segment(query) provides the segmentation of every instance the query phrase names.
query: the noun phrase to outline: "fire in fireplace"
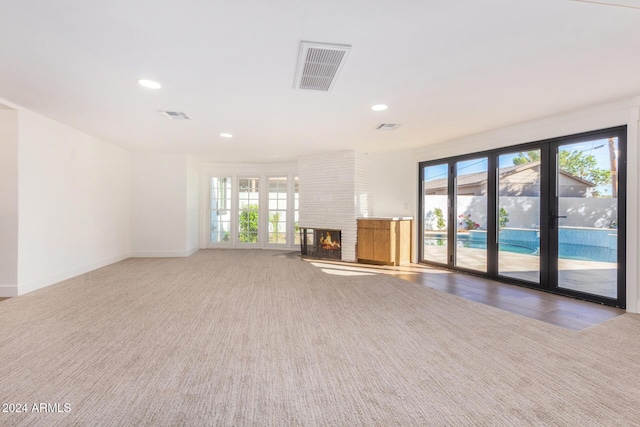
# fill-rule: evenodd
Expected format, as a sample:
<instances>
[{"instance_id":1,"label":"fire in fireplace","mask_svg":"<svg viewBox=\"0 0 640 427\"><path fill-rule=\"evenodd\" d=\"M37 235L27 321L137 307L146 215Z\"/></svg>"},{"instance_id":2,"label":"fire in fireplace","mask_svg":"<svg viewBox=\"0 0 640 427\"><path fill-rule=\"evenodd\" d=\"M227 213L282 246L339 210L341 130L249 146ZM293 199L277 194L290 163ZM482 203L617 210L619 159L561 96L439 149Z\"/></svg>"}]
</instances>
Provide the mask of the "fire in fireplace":
<instances>
[{"instance_id":1,"label":"fire in fireplace","mask_svg":"<svg viewBox=\"0 0 640 427\"><path fill-rule=\"evenodd\" d=\"M301 253L303 257L319 258L324 259L334 259L341 260L341 230L323 229L300 228L301 238Z\"/></svg>"}]
</instances>

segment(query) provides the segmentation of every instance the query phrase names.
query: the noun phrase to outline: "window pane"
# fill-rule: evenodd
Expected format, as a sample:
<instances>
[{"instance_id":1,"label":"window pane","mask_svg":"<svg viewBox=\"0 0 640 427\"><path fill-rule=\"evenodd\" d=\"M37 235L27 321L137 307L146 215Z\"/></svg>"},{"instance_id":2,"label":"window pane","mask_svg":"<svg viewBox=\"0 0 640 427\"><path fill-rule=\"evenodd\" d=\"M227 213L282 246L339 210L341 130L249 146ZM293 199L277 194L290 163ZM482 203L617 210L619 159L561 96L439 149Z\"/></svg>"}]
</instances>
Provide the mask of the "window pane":
<instances>
[{"instance_id":1,"label":"window pane","mask_svg":"<svg viewBox=\"0 0 640 427\"><path fill-rule=\"evenodd\" d=\"M540 149L523 152L506 154L499 156L498 191L498 274L535 283L540 283Z\"/></svg>"},{"instance_id":2,"label":"window pane","mask_svg":"<svg viewBox=\"0 0 640 427\"><path fill-rule=\"evenodd\" d=\"M210 238L211 243L230 243L231 219L231 213L230 209L231 201L231 177L213 177L211 181Z\"/></svg>"},{"instance_id":3,"label":"window pane","mask_svg":"<svg viewBox=\"0 0 640 427\"><path fill-rule=\"evenodd\" d=\"M242 243L257 243L259 236L259 178L239 178L238 203L238 241Z\"/></svg>"},{"instance_id":4,"label":"window pane","mask_svg":"<svg viewBox=\"0 0 640 427\"><path fill-rule=\"evenodd\" d=\"M447 219L448 211L448 164L438 164L440 165L428 166L423 169L423 199L422 203L423 221L423 256L424 260L447 264L447 253L448 249L447 236L448 223Z\"/></svg>"},{"instance_id":5,"label":"window pane","mask_svg":"<svg viewBox=\"0 0 640 427\"><path fill-rule=\"evenodd\" d=\"M617 284L618 268L617 264L618 230L618 137L608 138L558 146L558 162L556 170L558 209L557 225L558 229L558 287L583 292L613 299L618 299Z\"/></svg>"},{"instance_id":6,"label":"window pane","mask_svg":"<svg viewBox=\"0 0 640 427\"><path fill-rule=\"evenodd\" d=\"M287 244L286 234L287 226L287 177L270 177L268 180L269 195L268 230L268 244Z\"/></svg>"},{"instance_id":7,"label":"window pane","mask_svg":"<svg viewBox=\"0 0 640 427\"><path fill-rule=\"evenodd\" d=\"M485 158L456 162L456 204L457 208L456 245L456 266L486 272L487 268L487 197L488 159Z\"/></svg>"}]
</instances>

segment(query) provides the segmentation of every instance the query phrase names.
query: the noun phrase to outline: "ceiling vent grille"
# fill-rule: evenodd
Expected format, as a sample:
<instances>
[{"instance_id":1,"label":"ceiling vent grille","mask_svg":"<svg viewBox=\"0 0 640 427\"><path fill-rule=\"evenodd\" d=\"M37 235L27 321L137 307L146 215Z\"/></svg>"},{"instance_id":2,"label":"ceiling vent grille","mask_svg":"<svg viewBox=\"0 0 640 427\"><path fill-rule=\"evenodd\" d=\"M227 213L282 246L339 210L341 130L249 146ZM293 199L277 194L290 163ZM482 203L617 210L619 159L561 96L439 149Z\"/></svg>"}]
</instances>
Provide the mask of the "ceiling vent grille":
<instances>
[{"instance_id":1,"label":"ceiling vent grille","mask_svg":"<svg viewBox=\"0 0 640 427\"><path fill-rule=\"evenodd\" d=\"M376 127L377 130L388 131L396 130L400 125L401 124L381 124Z\"/></svg>"},{"instance_id":2,"label":"ceiling vent grille","mask_svg":"<svg viewBox=\"0 0 640 427\"><path fill-rule=\"evenodd\" d=\"M347 45L330 44L302 41L300 48L297 67L294 84L294 88L306 90L326 91L327 92L331 91L342 68L351 50L351 46Z\"/></svg>"},{"instance_id":3,"label":"ceiling vent grille","mask_svg":"<svg viewBox=\"0 0 640 427\"><path fill-rule=\"evenodd\" d=\"M173 120L191 120L190 116L183 112L173 111L160 111L159 113L165 117L166 118Z\"/></svg>"}]
</instances>

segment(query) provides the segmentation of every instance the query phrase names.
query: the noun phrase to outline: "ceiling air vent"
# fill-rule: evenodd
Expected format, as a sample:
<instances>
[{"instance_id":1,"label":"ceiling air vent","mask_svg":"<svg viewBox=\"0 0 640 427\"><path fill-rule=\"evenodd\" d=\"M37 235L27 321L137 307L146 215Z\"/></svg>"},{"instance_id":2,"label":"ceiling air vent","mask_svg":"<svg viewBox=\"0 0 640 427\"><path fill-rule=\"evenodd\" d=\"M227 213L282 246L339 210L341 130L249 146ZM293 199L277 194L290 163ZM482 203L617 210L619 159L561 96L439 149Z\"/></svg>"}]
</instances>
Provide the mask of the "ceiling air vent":
<instances>
[{"instance_id":1,"label":"ceiling air vent","mask_svg":"<svg viewBox=\"0 0 640 427\"><path fill-rule=\"evenodd\" d=\"M401 124L381 124L376 127L377 130L388 131L396 130L400 125Z\"/></svg>"},{"instance_id":2,"label":"ceiling air vent","mask_svg":"<svg viewBox=\"0 0 640 427\"><path fill-rule=\"evenodd\" d=\"M169 119L174 120L191 120L190 116L183 112L171 111L160 111L160 114Z\"/></svg>"},{"instance_id":3,"label":"ceiling air vent","mask_svg":"<svg viewBox=\"0 0 640 427\"><path fill-rule=\"evenodd\" d=\"M294 88L298 89L322 91L331 91L340 72L351 50L351 46L347 45L331 44L302 41L300 48L297 67L294 84Z\"/></svg>"}]
</instances>

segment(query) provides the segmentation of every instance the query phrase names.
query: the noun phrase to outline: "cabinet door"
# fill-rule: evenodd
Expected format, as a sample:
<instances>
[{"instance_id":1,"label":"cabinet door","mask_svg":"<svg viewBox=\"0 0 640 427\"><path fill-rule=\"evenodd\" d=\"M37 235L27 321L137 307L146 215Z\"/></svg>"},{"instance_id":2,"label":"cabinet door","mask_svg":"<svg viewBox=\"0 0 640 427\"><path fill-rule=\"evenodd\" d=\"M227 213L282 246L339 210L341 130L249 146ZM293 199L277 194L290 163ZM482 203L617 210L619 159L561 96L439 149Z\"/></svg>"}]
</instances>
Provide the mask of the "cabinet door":
<instances>
[{"instance_id":1,"label":"cabinet door","mask_svg":"<svg viewBox=\"0 0 640 427\"><path fill-rule=\"evenodd\" d=\"M396 261L398 265L406 264L411 262L411 221L409 220L399 221L396 239L397 239L396 252Z\"/></svg>"},{"instance_id":2,"label":"cabinet door","mask_svg":"<svg viewBox=\"0 0 640 427\"><path fill-rule=\"evenodd\" d=\"M366 260L374 260L374 230L369 228L360 228L359 226L357 240L358 238L358 258Z\"/></svg>"},{"instance_id":3,"label":"cabinet door","mask_svg":"<svg viewBox=\"0 0 640 427\"><path fill-rule=\"evenodd\" d=\"M391 253L391 238L390 231L388 223L386 228L379 228L375 229L373 237L374 241L373 254L373 260L388 263L394 261L394 254Z\"/></svg>"}]
</instances>

